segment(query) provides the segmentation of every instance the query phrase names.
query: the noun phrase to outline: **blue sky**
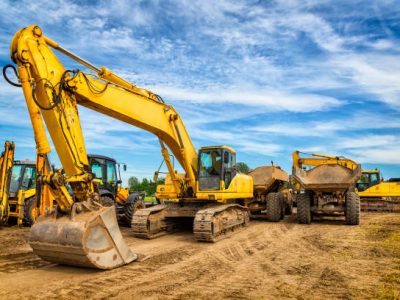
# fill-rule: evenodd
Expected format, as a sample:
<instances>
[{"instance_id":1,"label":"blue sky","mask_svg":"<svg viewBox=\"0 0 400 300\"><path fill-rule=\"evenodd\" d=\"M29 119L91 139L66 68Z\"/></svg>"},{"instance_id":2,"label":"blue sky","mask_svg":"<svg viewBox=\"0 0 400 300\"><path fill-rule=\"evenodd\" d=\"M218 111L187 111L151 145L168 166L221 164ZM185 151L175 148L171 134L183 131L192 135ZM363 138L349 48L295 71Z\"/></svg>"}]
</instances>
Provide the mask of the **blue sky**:
<instances>
[{"instance_id":1,"label":"blue sky","mask_svg":"<svg viewBox=\"0 0 400 300\"><path fill-rule=\"evenodd\" d=\"M290 172L292 150L299 149L305 151L347 156L363 164L364 168L380 167L385 178L400 176L400 4L397 0L363 1L334 1L320 0L298 1L85 1L0 1L2 16L0 23L0 65L9 63L9 44L14 33L21 28L33 24L41 26L45 34L68 49L98 66L104 65L123 77L160 95L179 111L196 146L227 144L237 149L239 161L245 161L251 168L274 161ZM158 141L154 135L81 107L80 112L88 152L108 155L128 164L128 171L123 174L125 182L129 176L151 177L161 161ZM16 159L35 158L34 140L21 89L9 85L0 77L0 142L14 140L17 146ZM63 59L67 67L76 67L70 61ZM58 164L54 150L50 158Z\"/></svg>"}]
</instances>

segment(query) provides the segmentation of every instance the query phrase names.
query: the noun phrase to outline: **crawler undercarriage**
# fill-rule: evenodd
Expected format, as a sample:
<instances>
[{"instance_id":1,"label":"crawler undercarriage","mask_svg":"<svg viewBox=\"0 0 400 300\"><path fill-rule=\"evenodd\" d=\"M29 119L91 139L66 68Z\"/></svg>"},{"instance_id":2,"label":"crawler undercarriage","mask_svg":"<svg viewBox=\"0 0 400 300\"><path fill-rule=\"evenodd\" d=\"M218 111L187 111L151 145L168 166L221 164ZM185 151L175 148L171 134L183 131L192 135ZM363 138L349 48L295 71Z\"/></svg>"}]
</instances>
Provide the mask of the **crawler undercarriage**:
<instances>
[{"instance_id":1,"label":"crawler undercarriage","mask_svg":"<svg viewBox=\"0 0 400 300\"><path fill-rule=\"evenodd\" d=\"M217 202L200 202L197 200L187 200L178 202L167 202L150 208L142 209L136 212L132 220L132 228L136 237L151 239L175 231L183 221L189 218L193 219L193 229L194 237L197 241L210 242L215 242L228 236L249 224L250 216L249 209L238 204L221 204Z\"/></svg>"}]
</instances>

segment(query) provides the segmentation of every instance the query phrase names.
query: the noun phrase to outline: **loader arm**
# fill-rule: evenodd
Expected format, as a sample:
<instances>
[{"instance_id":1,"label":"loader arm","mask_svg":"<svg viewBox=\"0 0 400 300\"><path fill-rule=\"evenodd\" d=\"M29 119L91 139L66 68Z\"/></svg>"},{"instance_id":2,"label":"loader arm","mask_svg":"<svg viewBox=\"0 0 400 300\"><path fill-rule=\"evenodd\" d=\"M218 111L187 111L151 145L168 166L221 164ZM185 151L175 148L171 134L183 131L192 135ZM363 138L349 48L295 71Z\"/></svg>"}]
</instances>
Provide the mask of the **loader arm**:
<instances>
[{"instance_id":1,"label":"loader arm","mask_svg":"<svg viewBox=\"0 0 400 300\"><path fill-rule=\"evenodd\" d=\"M78 113L77 104L81 105L155 134L159 139L163 155L176 191L178 195L184 195L186 190L195 190L197 166L197 154L181 118L172 106L164 103L160 97L145 89L139 88L116 75L106 68L97 68L82 59L62 48L55 42L42 35L40 28L36 26L31 26L18 32L12 41L11 50L12 60L18 64L19 74L31 116L37 116L38 108L46 124L66 174L73 186L74 192L78 199L83 199L93 192L90 176L86 151ZM54 53L51 48L58 50L97 73L89 74L78 70L70 71L66 70ZM36 141L44 146L38 148L39 153L48 153L50 148L43 132L43 126L39 120L32 127L37 128ZM183 182L177 177L170 161L166 144L185 171L185 178ZM63 195L64 200L60 201L66 209L70 208L74 201Z\"/></svg>"},{"instance_id":2,"label":"loader arm","mask_svg":"<svg viewBox=\"0 0 400 300\"><path fill-rule=\"evenodd\" d=\"M15 146L13 142L6 141L4 145L4 150L0 158L0 223L7 223L8 215L8 192L10 180L10 173L13 167L14 162L14 158Z\"/></svg>"}]
</instances>

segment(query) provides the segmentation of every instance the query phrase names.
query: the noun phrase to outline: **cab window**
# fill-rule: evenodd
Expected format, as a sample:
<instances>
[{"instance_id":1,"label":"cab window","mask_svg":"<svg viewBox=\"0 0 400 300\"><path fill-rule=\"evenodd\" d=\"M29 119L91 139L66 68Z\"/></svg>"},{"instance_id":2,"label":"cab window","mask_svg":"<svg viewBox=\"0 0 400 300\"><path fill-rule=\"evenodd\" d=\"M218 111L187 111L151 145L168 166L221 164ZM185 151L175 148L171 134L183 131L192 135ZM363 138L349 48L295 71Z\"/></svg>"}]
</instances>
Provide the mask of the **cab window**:
<instances>
[{"instance_id":1,"label":"cab window","mask_svg":"<svg viewBox=\"0 0 400 300\"><path fill-rule=\"evenodd\" d=\"M199 163L199 186L200 190L220 190L220 182L222 170L222 154L220 149L210 149L208 150L202 150L200 154Z\"/></svg>"},{"instance_id":2,"label":"cab window","mask_svg":"<svg viewBox=\"0 0 400 300\"><path fill-rule=\"evenodd\" d=\"M14 165L12 169L11 177L10 182L10 193L15 193L18 191L21 178L22 166L23 165Z\"/></svg>"},{"instance_id":3,"label":"cab window","mask_svg":"<svg viewBox=\"0 0 400 300\"><path fill-rule=\"evenodd\" d=\"M117 176L116 172L115 163L113 162L107 161L106 165L107 171L107 183L111 184L115 184L117 181Z\"/></svg>"},{"instance_id":4,"label":"cab window","mask_svg":"<svg viewBox=\"0 0 400 300\"><path fill-rule=\"evenodd\" d=\"M377 173L372 173L370 176L370 182L371 184L375 184L379 182L379 177Z\"/></svg>"},{"instance_id":5,"label":"cab window","mask_svg":"<svg viewBox=\"0 0 400 300\"><path fill-rule=\"evenodd\" d=\"M96 178L102 180L103 178L103 166L104 162L103 160L95 159L97 160L93 160L91 164L91 170L93 174L94 174Z\"/></svg>"},{"instance_id":6,"label":"cab window","mask_svg":"<svg viewBox=\"0 0 400 300\"><path fill-rule=\"evenodd\" d=\"M232 180L235 175L234 168L235 162L234 160L235 156L231 154L232 153L226 150L224 152L223 170L224 168L224 180L225 188L226 190L229 186Z\"/></svg>"},{"instance_id":7,"label":"cab window","mask_svg":"<svg viewBox=\"0 0 400 300\"><path fill-rule=\"evenodd\" d=\"M32 166L27 166L25 169L22 180L21 189L26 190L30 189L35 188L36 184L36 168Z\"/></svg>"}]
</instances>

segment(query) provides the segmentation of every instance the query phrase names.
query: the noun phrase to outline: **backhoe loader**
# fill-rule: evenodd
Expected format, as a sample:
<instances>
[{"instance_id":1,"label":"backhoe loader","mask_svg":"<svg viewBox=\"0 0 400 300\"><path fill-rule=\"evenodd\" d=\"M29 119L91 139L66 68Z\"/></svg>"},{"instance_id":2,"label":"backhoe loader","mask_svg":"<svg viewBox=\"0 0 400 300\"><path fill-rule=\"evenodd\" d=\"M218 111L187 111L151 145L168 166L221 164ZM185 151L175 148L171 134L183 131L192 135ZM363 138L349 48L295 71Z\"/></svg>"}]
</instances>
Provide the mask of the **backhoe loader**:
<instances>
[{"instance_id":1,"label":"backhoe loader","mask_svg":"<svg viewBox=\"0 0 400 300\"><path fill-rule=\"evenodd\" d=\"M31 226L35 221L38 215L52 209L52 203L36 203L36 166L35 162L29 161L14 161L14 156L15 146L13 142L6 141L4 145L5 149L1 156L0 161L0 216L1 224L18 225Z\"/></svg>"},{"instance_id":2,"label":"backhoe loader","mask_svg":"<svg viewBox=\"0 0 400 300\"><path fill-rule=\"evenodd\" d=\"M373 170L362 170L362 174L360 179L356 183L357 192L361 199L361 210L366 211L390 211L395 212L400 211L400 178L391 178L385 182L381 177L379 168Z\"/></svg>"},{"instance_id":3,"label":"backhoe loader","mask_svg":"<svg viewBox=\"0 0 400 300\"><path fill-rule=\"evenodd\" d=\"M41 196L52 196L58 204L55 213L40 217L31 229L29 241L34 253L46 260L59 263L108 269L128 263L138 258L124 243L118 227L114 207L105 207L99 204L100 196L90 169L78 113L78 104L151 132L157 136L161 147L161 151L169 172L165 184L157 187L157 198L165 201L160 205L136 211L132 219L133 231L137 236L151 238L173 230L182 218L194 218L193 228L195 240L215 242L249 223L249 210L243 205L245 200L253 197L253 182L251 177L237 172L235 166L236 151L227 146L202 147L197 153L178 113L158 95L139 87L123 79L104 67L98 68L63 48L57 43L44 35L38 26L33 25L22 29L15 34L10 47L11 60L18 66L18 70L12 65L6 65L2 73L7 74L7 69L12 68L19 78L31 120L37 147L37 186ZM44 121L64 169L53 172L50 168L48 156L50 148L46 135ZM66 70L52 50L56 50L95 72L89 73L80 70ZM170 158L169 149L185 171L181 175L174 170Z\"/></svg>"},{"instance_id":4,"label":"backhoe loader","mask_svg":"<svg viewBox=\"0 0 400 300\"><path fill-rule=\"evenodd\" d=\"M295 182L297 206L297 216L299 223L310 224L313 217L326 215L333 216L344 215L346 224L351 225L358 225L360 221L360 199L355 190L355 183L361 175L361 166L353 161L343 157L331 156L320 154L307 154L311 157L300 157L300 151L293 151L293 167L292 176ZM313 167L306 171L305 166Z\"/></svg>"},{"instance_id":5,"label":"backhoe loader","mask_svg":"<svg viewBox=\"0 0 400 300\"><path fill-rule=\"evenodd\" d=\"M100 203L104 206L115 206L117 211L117 219L119 223L130 227L133 215L135 211L146 207L144 200L145 196L144 192L131 192L126 188L121 187L122 182L120 172L120 166L115 159L106 156L90 154L88 155L91 171L95 177L98 185L100 197ZM126 165L124 165L124 170L126 170Z\"/></svg>"}]
</instances>

